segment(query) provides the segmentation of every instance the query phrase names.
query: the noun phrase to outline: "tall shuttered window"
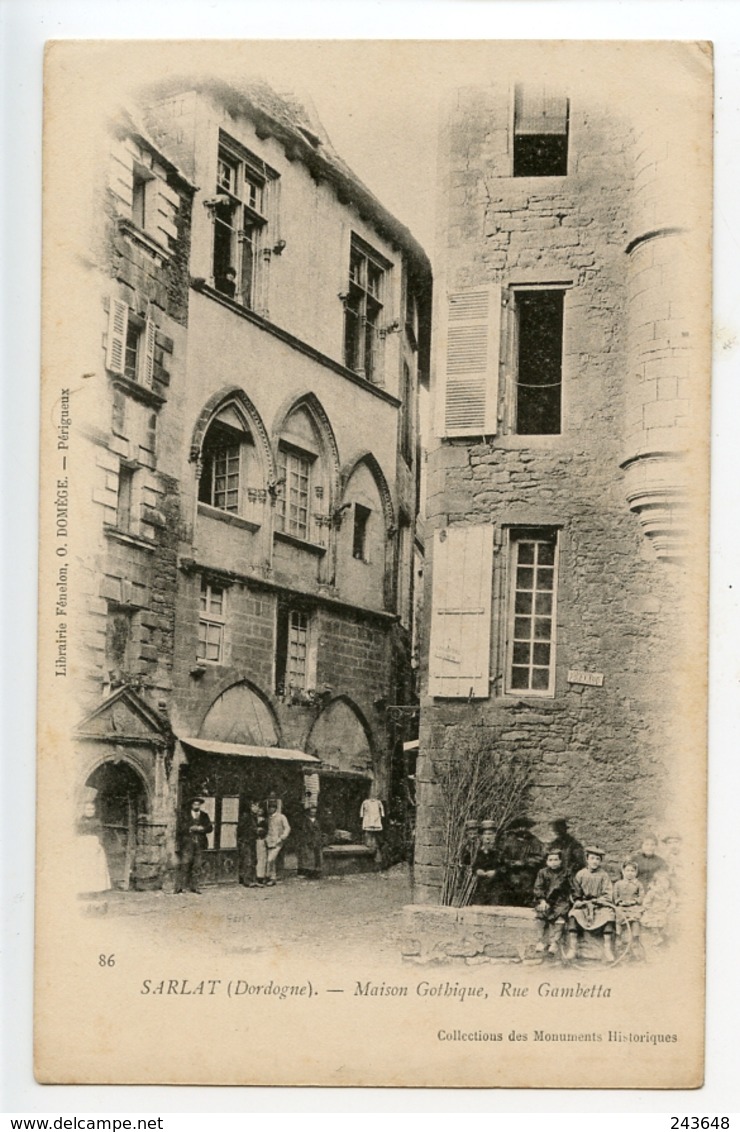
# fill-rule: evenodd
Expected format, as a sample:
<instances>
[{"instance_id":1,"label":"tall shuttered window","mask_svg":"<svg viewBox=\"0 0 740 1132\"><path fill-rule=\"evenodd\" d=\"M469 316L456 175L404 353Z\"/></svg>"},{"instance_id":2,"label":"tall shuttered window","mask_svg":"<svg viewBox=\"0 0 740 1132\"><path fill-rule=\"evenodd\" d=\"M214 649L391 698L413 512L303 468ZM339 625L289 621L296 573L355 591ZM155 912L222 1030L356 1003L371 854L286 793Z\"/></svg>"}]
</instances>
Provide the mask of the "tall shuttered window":
<instances>
[{"instance_id":1,"label":"tall shuttered window","mask_svg":"<svg viewBox=\"0 0 740 1132\"><path fill-rule=\"evenodd\" d=\"M489 692L493 552L493 527L489 525L451 527L435 532L432 563L432 603L428 692L430 696L456 698L486 698Z\"/></svg>"},{"instance_id":2,"label":"tall shuttered window","mask_svg":"<svg viewBox=\"0 0 740 1132\"><path fill-rule=\"evenodd\" d=\"M154 359L156 339L156 325L153 319L140 317L132 312L126 303L112 296L110 301L106 356L106 368L112 373L123 376L147 387L151 388L154 374Z\"/></svg>"},{"instance_id":3,"label":"tall shuttered window","mask_svg":"<svg viewBox=\"0 0 740 1132\"><path fill-rule=\"evenodd\" d=\"M501 287L493 284L451 293L447 297L442 368L437 399L439 435L450 437L491 435L497 431L499 348L501 317Z\"/></svg>"}]
</instances>

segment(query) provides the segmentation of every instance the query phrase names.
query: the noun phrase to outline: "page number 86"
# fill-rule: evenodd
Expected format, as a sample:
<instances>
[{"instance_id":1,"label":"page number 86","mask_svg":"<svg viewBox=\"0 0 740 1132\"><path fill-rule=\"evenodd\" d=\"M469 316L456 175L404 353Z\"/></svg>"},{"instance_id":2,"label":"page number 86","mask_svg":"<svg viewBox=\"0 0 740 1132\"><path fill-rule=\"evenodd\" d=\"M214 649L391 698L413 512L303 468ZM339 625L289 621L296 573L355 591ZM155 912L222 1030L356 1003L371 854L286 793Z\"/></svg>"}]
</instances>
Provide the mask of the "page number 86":
<instances>
[{"instance_id":1,"label":"page number 86","mask_svg":"<svg viewBox=\"0 0 740 1132\"><path fill-rule=\"evenodd\" d=\"M113 954L108 955L100 954L98 958L99 967L115 967L115 955ZM722 1125L722 1127L727 1127L727 1125Z\"/></svg>"}]
</instances>

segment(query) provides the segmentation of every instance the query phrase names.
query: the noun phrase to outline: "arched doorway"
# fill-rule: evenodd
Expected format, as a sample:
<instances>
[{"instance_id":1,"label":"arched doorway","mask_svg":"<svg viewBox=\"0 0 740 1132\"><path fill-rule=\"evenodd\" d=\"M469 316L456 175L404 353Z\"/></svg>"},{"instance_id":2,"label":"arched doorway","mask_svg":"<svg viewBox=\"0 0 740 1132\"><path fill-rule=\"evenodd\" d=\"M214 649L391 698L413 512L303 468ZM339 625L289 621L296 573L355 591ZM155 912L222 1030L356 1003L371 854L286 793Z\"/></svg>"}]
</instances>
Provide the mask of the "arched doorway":
<instances>
[{"instance_id":1,"label":"arched doorway","mask_svg":"<svg viewBox=\"0 0 740 1132\"><path fill-rule=\"evenodd\" d=\"M321 758L319 805L326 832L333 844L338 835L351 834L351 843L360 844L363 840L360 812L363 801L370 795L373 778L373 755L367 726L356 706L345 697L337 697L323 710L312 727L306 746L307 751Z\"/></svg>"},{"instance_id":2,"label":"arched doorway","mask_svg":"<svg viewBox=\"0 0 740 1132\"><path fill-rule=\"evenodd\" d=\"M226 688L213 702L206 713L196 737L182 739L187 755L187 764L182 768L179 787L181 815L195 795L203 798L203 810L209 817L213 826L202 861L202 879L204 883L235 883L239 877L239 832L251 801L263 801L269 796L281 797L290 825L295 825L303 790L302 763L282 761L278 747L280 736L277 720L266 696L257 688L244 680Z\"/></svg>"},{"instance_id":3,"label":"arched doorway","mask_svg":"<svg viewBox=\"0 0 740 1132\"><path fill-rule=\"evenodd\" d=\"M91 773L85 784L86 792L95 791L95 795L89 795L95 802L97 816L101 826L101 841L105 851L112 888L126 890L130 887L135 870L138 821L148 810L146 790L140 775L127 762L104 762Z\"/></svg>"}]
</instances>

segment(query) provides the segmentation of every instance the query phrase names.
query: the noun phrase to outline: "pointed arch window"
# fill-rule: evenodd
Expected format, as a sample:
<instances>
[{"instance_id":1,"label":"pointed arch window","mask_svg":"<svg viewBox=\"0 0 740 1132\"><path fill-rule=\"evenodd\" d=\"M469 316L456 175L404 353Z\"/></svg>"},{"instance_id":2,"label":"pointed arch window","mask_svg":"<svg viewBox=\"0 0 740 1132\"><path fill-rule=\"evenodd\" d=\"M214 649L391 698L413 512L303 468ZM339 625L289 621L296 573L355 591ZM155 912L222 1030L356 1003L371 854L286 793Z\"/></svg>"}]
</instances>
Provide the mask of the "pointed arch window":
<instances>
[{"instance_id":1,"label":"pointed arch window","mask_svg":"<svg viewBox=\"0 0 740 1132\"><path fill-rule=\"evenodd\" d=\"M253 465L254 461L252 435L240 416L233 407L229 405L212 421L205 435L201 456L202 467L198 494L199 502L233 515L242 515L246 513L250 500L250 477L254 477Z\"/></svg>"}]
</instances>

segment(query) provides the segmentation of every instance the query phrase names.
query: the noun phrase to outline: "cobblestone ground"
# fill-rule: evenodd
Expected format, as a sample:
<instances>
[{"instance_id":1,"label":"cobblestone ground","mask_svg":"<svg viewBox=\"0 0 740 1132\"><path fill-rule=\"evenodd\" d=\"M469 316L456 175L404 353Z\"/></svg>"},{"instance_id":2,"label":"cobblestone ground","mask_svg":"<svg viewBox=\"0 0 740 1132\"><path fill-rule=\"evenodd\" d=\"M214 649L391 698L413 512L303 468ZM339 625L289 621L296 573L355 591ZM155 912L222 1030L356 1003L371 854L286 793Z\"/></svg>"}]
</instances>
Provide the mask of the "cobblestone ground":
<instances>
[{"instance_id":1,"label":"cobblestone ground","mask_svg":"<svg viewBox=\"0 0 740 1132\"><path fill-rule=\"evenodd\" d=\"M240 886L206 886L201 895L183 894L120 892L107 894L91 911L100 924L115 925L116 935L130 935L141 944L168 949L176 940L178 948L211 946L218 953L255 955L295 951L306 957L320 958L340 951L345 958L398 960L402 906L411 901L411 880L409 867L403 863L385 872L332 877L314 881L291 877L268 889L251 889Z\"/></svg>"}]
</instances>

